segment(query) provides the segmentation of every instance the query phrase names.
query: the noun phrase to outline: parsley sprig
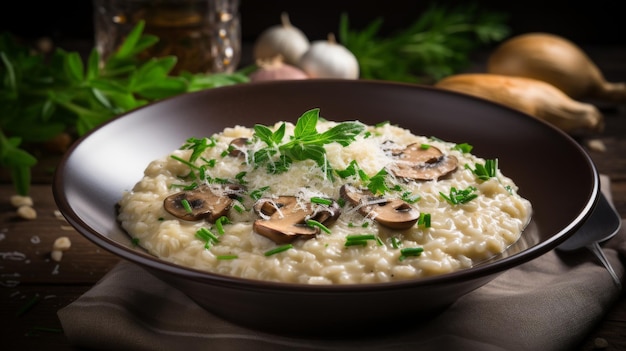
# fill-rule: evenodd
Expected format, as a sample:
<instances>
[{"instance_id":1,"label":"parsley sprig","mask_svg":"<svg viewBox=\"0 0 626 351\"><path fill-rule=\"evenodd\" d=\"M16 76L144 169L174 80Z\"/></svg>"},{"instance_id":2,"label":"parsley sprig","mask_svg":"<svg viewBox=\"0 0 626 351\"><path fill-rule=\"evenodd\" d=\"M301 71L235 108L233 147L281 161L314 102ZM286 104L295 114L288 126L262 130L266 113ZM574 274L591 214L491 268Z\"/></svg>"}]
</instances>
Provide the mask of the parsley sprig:
<instances>
[{"instance_id":1,"label":"parsley sprig","mask_svg":"<svg viewBox=\"0 0 626 351\"><path fill-rule=\"evenodd\" d=\"M246 69L230 74L192 74L184 71L177 75L170 75L178 57L170 56L142 60L140 54L160 40L156 36L143 34L144 23L140 22L134 27L118 50L104 61L94 46L85 60L78 52L70 52L59 48L49 55L35 52L8 33L0 33L0 167L9 170L15 190L22 195L28 195L31 179L31 168L38 162L32 151L39 143L47 141L64 132L74 136L81 136L115 116L157 100L183 93L249 81Z\"/></svg>"},{"instance_id":2,"label":"parsley sprig","mask_svg":"<svg viewBox=\"0 0 626 351\"><path fill-rule=\"evenodd\" d=\"M268 146L254 152L253 158L256 166L269 163L268 172L273 173L279 173L287 170L289 165L294 161L314 160L320 168L324 169L328 177L332 179L332 169L326 158L324 145L336 142L345 147L352 143L358 135L364 131L365 127L361 122L342 122L322 133L318 132L316 127L320 117L320 109L316 108L305 112L300 116L296 123L293 136L287 141L283 142L286 127L284 122L275 132L263 125L258 124L254 126L255 136ZM272 158L276 155L280 155L278 161ZM288 167L277 167L276 164Z\"/></svg>"}]
</instances>

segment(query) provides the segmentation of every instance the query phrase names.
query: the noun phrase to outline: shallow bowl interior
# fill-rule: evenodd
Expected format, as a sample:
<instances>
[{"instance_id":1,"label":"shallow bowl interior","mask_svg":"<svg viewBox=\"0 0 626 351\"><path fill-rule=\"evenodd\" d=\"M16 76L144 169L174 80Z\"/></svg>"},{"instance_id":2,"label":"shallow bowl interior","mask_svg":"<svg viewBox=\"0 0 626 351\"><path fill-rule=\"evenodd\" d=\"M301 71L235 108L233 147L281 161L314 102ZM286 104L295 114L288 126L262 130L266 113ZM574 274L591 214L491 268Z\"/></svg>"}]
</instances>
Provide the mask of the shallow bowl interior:
<instances>
[{"instance_id":1,"label":"shallow bowl interior","mask_svg":"<svg viewBox=\"0 0 626 351\"><path fill-rule=\"evenodd\" d=\"M461 296L483 285L504 271L544 254L566 239L587 217L598 196L599 184L597 172L588 155L574 140L554 127L519 112L469 96L425 86L386 82L339 80L306 80L263 83L248 83L183 95L152 104L121 116L101 126L79 140L64 157L55 175L53 190L60 211L79 232L99 246L125 259L138 264L165 281L174 285L208 310L234 322L255 328L292 333L310 332L312 323L333 327L368 325L419 313L423 316L441 310ZM167 263L137 249L116 222L116 204L124 191L132 188L149 162L176 149L189 137L204 137L235 125L273 124L278 121L295 121L305 110L320 108L322 117L331 120L359 120L368 124L390 121L419 135L434 136L447 141L473 144L473 153L486 159L498 157L500 169L520 186L520 194L533 202L533 218L520 241L498 257L466 270L435 277L395 283L328 286L311 286L253 281L211 274ZM371 301L407 301L402 309L392 309L386 304Z\"/></svg>"}]
</instances>

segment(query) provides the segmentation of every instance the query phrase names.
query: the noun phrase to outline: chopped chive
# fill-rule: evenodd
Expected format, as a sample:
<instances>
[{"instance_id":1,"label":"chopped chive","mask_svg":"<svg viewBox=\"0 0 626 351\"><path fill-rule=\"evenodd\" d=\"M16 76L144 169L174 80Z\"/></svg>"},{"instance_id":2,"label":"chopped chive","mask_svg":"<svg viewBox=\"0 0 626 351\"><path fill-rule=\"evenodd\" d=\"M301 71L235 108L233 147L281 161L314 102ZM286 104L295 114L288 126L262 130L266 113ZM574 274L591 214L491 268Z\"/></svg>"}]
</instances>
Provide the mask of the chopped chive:
<instances>
[{"instance_id":1,"label":"chopped chive","mask_svg":"<svg viewBox=\"0 0 626 351\"><path fill-rule=\"evenodd\" d=\"M255 200L256 200L260 199L264 191L269 190L269 186L265 186L251 192L250 195L251 198Z\"/></svg>"},{"instance_id":2,"label":"chopped chive","mask_svg":"<svg viewBox=\"0 0 626 351\"><path fill-rule=\"evenodd\" d=\"M473 148L473 146L467 143L462 143L454 146L454 147L451 149L460 151L463 153L469 153Z\"/></svg>"},{"instance_id":3,"label":"chopped chive","mask_svg":"<svg viewBox=\"0 0 626 351\"><path fill-rule=\"evenodd\" d=\"M211 168L215 167L217 160L215 159L208 159L202 158L203 161L205 161L207 166Z\"/></svg>"},{"instance_id":4,"label":"chopped chive","mask_svg":"<svg viewBox=\"0 0 626 351\"><path fill-rule=\"evenodd\" d=\"M325 226L321 223L315 220L308 220L307 219L306 224L311 227L315 227L319 228L324 232L328 234L332 233L331 232L330 229Z\"/></svg>"},{"instance_id":5,"label":"chopped chive","mask_svg":"<svg viewBox=\"0 0 626 351\"><path fill-rule=\"evenodd\" d=\"M416 194L412 194L412 193L408 191L403 193L402 193L401 197L403 201L408 202L406 203L412 204L418 202L421 198L421 196Z\"/></svg>"},{"instance_id":6,"label":"chopped chive","mask_svg":"<svg viewBox=\"0 0 626 351\"><path fill-rule=\"evenodd\" d=\"M224 224L228 224L232 222L225 216L221 216L216 220L215 224L219 234L222 235L226 232L225 231L223 227Z\"/></svg>"},{"instance_id":7,"label":"chopped chive","mask_svg":"<svg viewBox=\"0 0 626 351\"><path fill-rule=\"evenodd\" d=\"M215 243L219 242L219 240L217 236L211 232L208 228L204 227L203 227L196 231L195 236L199 239L204 241L208 243L212 242Z\"/></svg>"},{"instance_id":8,"label":"chopped chive","mask_svg":"<svg viewBox=\"0 0 626 351\"><path fill-rule=\"evenodd\" d=\"M506 185L505 188L505 189L508 193L512 195L513 193L513 189L510 185Z\"/></svg>"},{"instance_id":9,"label":"chopped chive","mask_svg":"<svg viewBox=\"0 0 626 351\"><path fill-rule=\"evenodd\" d=\"M351 241L370 240L375 240L376 238L377 237L373 234L358 234L354 235L349 235L346 237L347 241Z\"/></svg>"},{"instance_id":10,"label":"chopped chive","mask_svg":"<svg viewBox=\"0 0 626 351\"><path fill-rule=\"evenodd\" d=\"M40 297L38 293L36 295L25 303L16 313L17 317L21 316L30 310L34 305L40 301Z\"/></svg>"},{"instance_id":11,"label":"chopped chive","mask_svg":"<svg viewBox=\"0 0 626 351\"><path fill-rule=\"evenodd\" d=\"M420 147L420 149L425 150L429 149L432 146L428 144L421 144Z\"/></svg>"},{"instance_id":12,"label":"chopped chive","mask_svg":"<svg viewBox=\"0 0 626 351\"><path fill-rule=\"evenodd\" d=\"M172 184L171 183L170 188L183 188L181 189L187 191L189 190L193 190L197 188L198 186L199 185L195 182L192 183L188 185L180 184Z\"/></svg>"},{"instance_id":13,"label":"chopped chive","mask_svg":"<svg viewBox=\"0 0 626 351\"><path fill-rule=\"evenodd\" d=\"M390 122L388 121L382 121L384 122L380 122L374 125L377 128L390 124Z\"/></svg>"},{"instance_id":14,"label":"chopped chive","mask_svg":"<svg viewBox=\"0 0 626 351\"><path fill-rule=\"evenodd\" d=\"M246 210L243 207L237 204L232 207L239 213L242 213Z\"/></svg>"},{"instance_id":15,"label":"chopped chive","mask_svg":"<svg viewBox=\"0 0 626 351\"><path fill-rule=\"evenodd\" d=\"M293 246L292 244L284 244L286 245L279 246L270 250L266 251L264 254L265 256L269 256L282 252L286 251L294 247Z\"/></svg>"},{"instance_id":16,"label":"chopped chive","mask_svg":"<svg viewBox=\"0 0 626 351\"><path fill-rule=\"evenodd\" d=\"M219 255L215 257L219 260L228 260L237 259L238 257L238 255Z\"/></svg>"},{"instance_id":17,"label":"chopped chive","mask_svg":"<svg viewBox=\"0 0 626 351\"><path fill-rule=\"evenodd\" d=\"M313 197L309 200L313 203L325 205L330 205L332 204L332 200L324 198L317 197Z\"/></svg>"},{"instance_id":18,"label":"chopped chive","mask_svg":"<svg viewBox=\"0 0 626 351\"><path fill-rule=\"evenodd\" d=\"M458 190L454 187L451 188L448 196L441 191L440 194L447 202L453 205L466 203L476 198L478 195L473 193L477 188L470 186L463 190Z\"/></svg>"},{"instance_id":19,"label":"chopped chive","mask_svg":"<svg viewBox=\"0 0 626 351\"><path fill-rule=\"evenodd\" d=\"M475 164L475 169L473 169L468 165L466 163L465 168L473 172L479 179L484 181L488 180L497 176L498 163L498 159L489 159L485 161L485 164Z\"/></svg>"},{"instance_id":20,"label":"chopped chive","mask_svg":"<svg viewBox=\"0 0 626 351\"><path fill-rule=\"evenodd\" d=\"M345 241L347 242L343 245L346 246L354 246L358 245L365 246L367 245L367 240L355 240L351 241Z\"/></svg>"},{"instance_id":21,"label":"chopped chive","mask_svg":"<svg viewBox=\"0 0 626 351\"><path fill-rule=\"evenodd\" d=\"M371 240L375 240L379 246L383 244L382 242L376 235L372 234L363 234L361 235L349 235L346 237L346 241L344 245L345 246L349 246L360 245L364 246L367 245L367 241Z\"/></svg>"},{"instance_id":22,"label":"chopped chive","mask_svg":"<svg viewBox=\"0 0 626 351\"><path fill-rule=\"evenodd\" d=\"M195 170L199 170L200 167L197 166L191 162L190 162L179 157L174 155L170 155L171 158L176 160L186 165L190 168Z\"/></svg>"},{"instance_id":23,"label":"chopped chive","mask_svg":"<svg viewBox=\"0 0 626 351\"><path fill-rule=\"evenodd\" d=\"M132 237L134 238L131 238L131 242L133 246L138 246L140 241L140 239L136 237Z\"/></svg>"},{"instance_id":24,"label":"chopped chive","mask_svg":"<svg viewBox=\"0 0 626 351\"><path fill-rule=\"evenodd\" d=\"M187 213L192 213L193 211L191 206L188 200L187 199L183 199L182 198L181 203L183 207Z\"/></svg>"},{"instance_id":25,"label":"chopped chive","mask_svg":"<svg viewBox=\"0 0 626 351\"><path fill-rule=\"evenodd\" d=\"M402 261L409 257L413 256L414 257L420 256L423 251L424 251L423 248L419 247L417 248L407 248L401 249L401 256L399 257L400 261Z\"/></svg>"},{"instance_id":26,"label":"chopped chive","mask_svg":"<svg viewBox=\"0 0 626 351\"><path fill-rule=\"evenodd\" d=\"M63 330L59 328L55 328L39 326L35 326L32 328L34 332L35 331L47 332L54 333L62 333L63 331Z\"/></svg>"},{"instance_id":27,"label":"chopped chive","mask_svg":"<svg viewBox=\"0 0 626 351\"><path fill-rule=\"evenodd\" d=\"M391 242L392 247L396 249L400 247L401 245L401 241L396 237L392 237Z\"/></svg>"},{"instance_id":28,"label":"chopped chive","mask_svg":"<svg viewBox=\"0 0 626 351\"><path fill-rule=\"evenodd\" d=\"M431 214L429 213L420 213L420 215L418 221L418 225L428 228L431 226Z\"/></svg>"},{"instance_id":29,"label":"chopped chive","mask_svg":"<svg viewBox=\"0 0 626 351\"><path fill-rule=\"evenodd\" d=\"M243 178L246 176L247 172L243 171L239 173L234 177L241 183L239 184L245 184L247 183Z\"/></svg>"}]
</instances>

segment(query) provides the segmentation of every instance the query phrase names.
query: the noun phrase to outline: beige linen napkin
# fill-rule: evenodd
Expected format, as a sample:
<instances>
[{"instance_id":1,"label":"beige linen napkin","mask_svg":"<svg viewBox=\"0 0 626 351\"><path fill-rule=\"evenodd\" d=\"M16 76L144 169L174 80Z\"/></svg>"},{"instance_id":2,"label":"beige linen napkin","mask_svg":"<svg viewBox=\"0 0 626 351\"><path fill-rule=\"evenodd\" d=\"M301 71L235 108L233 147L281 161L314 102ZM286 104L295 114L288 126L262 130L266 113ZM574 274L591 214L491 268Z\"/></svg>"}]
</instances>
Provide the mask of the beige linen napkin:
<instances>
[{"instance_id":1,"label":"beige linen napkin","mask_svg":"<svg viewBox=\"0 0 626 351\"><path fill-rule=\"evenodd\" d=\"M545 351L575 349L618 298L620 293L607 271L588 250L563 253L553 251L502 274L486 285L466 295L431 320L393 332L369 330L361 337L326 339L299 338L265 333L245 328L223 320L204 310L178 290L164 283L137 265L125 261L120 263L89 291L75 301L58 312L65 333L72 345L97 350L368 350L541 350ZM603 245L604 251L620 278L624 275L624 263L619 259L626 257L626 229L622 228L621 232ZM601 182L604 193L610 198L608 178L602 177Z\"/></svg>"}]
</instances>

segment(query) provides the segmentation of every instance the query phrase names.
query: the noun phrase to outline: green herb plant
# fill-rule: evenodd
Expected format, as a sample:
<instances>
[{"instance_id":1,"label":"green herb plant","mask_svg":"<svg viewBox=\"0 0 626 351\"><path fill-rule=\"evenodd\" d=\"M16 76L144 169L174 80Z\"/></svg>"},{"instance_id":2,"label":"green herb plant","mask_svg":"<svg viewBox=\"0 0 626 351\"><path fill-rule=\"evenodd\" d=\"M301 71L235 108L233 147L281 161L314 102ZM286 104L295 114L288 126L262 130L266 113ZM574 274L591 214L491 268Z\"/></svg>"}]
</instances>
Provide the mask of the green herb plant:
<instances>
[{"instance_id":1,"label":"green herb plant","mask_svg":"<svg viewBox=\"0 0 626 351\"><path fill-rule=\"evenodd\" d=\"M78 53L57 49L49 56L34 51L7 33L0 33L0 167L9 171L16 193L23 195L28 195L31 179L31 170L38 160L28 147L51 139L61 133L67 133L76 137L81 136L115 116L155 101L183 93L249 81L245 70L233 73L215 74L194 74L183 72L176 76L170 74L177 61L176 56L171 56L141 60L138 55L159 41L157 37L143 33L144 23L140 22L128 36L118 50L108 58L103 59L94 47L85 60Z\"/></svg>"},{"instance_id":2,"label":"green herb plant","mask_svg":"<svg viewBox=\"0 0 626 351\"><path fill-rule=\"evenodd\" d=\"M351 29L347 14L342 14L339 26L339 41L356 56L360 67L360 77L366 79L376 79L407 82L432 83L444 77L458 72L468 66L471 52L482 46L503 40L511 33L505 23L506 15L501 13L480 10L475 4L463 5L448 8L434 4L429 7L407 27L397 32L384 36L380 34L384 19L379 17L360 30Z\"/></svg>"}]
</instances>

